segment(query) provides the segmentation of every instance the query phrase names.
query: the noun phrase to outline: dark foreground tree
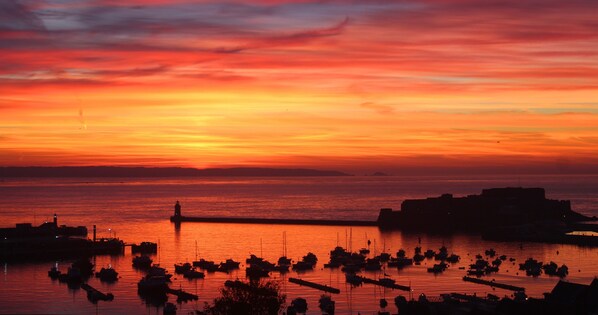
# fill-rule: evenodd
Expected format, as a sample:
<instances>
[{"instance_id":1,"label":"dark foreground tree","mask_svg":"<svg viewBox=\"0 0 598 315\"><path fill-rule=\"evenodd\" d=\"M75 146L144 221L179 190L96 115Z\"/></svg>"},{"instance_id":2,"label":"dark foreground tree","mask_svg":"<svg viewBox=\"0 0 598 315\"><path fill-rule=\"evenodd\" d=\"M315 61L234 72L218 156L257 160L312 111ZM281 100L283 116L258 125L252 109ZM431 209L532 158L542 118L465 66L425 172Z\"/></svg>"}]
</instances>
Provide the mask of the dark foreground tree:
<instances>
[{"instance_id":1,"label":"dark foreground tree","mask_svg":"<svg viewBox=\"0 0 598 315\"><path fill-rule=\"evenodd\" d=\"M221 291L221 296L215 299L213 306L206 305L204 312L211 315L239 314L240 315L258 315L267 314L276 315L285 303L286 296L281 294L277 283L270 281L264 281L252 280L248 282L243 282L238 281L227 281L224 288Z\"/></svg>"}]
</instances>

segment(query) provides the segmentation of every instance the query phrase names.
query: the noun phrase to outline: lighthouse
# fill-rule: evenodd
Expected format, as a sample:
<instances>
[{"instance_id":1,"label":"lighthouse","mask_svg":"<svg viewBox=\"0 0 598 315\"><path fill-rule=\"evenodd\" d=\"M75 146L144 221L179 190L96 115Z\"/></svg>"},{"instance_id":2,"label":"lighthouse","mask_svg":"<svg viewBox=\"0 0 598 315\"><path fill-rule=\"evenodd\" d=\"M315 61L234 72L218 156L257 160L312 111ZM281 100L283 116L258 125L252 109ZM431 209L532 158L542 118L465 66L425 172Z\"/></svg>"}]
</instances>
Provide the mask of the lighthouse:
<instances>
[{"instance_id":1,"label":"lighthouse","mask_svg":"<svg viewBox=\"0 0 598 315\"><path fill-rule=\"evenodd\" d=\"M180 217L181 215L181 206L178 200L177 200L175 205L174 208L174 216L176 217Z\"/></svg>"}]
</instances>

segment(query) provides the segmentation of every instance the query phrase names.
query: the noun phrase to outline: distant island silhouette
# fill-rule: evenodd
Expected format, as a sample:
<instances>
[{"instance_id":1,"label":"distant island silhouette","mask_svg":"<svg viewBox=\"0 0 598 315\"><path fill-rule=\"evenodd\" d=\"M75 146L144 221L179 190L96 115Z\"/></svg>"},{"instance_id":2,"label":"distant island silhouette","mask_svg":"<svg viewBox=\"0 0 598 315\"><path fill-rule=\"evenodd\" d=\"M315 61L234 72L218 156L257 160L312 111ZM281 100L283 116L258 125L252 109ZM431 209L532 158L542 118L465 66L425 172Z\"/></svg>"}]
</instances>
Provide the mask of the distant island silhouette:
<instances>
[{"instance_id":1,"label":"distant island silhouette","mask_svg":"<svg viewBox=\"0 0 598 315\"><path fill-rule=\"evenodd\" d=\"M208 168L204 169L173 167L132 167L110 166L71 166L49 167L32 166L30 167L0 167L0 178L5 177L296 177L319 176L352 176L349 174L337 171L308 169L300 168L271 168L249 167L221 168Z\"/></svg>"},{"instance_id":2,"label":"distant island silhouette","mask_svg":"<svg viewBox=\"0 0 598 315\"><path fill-rule=\"evenodd\" d=\"M370 175L372 176L389 176L388 174L381 172L376 172L372 174Z\"/></svg>"}]
</instances>

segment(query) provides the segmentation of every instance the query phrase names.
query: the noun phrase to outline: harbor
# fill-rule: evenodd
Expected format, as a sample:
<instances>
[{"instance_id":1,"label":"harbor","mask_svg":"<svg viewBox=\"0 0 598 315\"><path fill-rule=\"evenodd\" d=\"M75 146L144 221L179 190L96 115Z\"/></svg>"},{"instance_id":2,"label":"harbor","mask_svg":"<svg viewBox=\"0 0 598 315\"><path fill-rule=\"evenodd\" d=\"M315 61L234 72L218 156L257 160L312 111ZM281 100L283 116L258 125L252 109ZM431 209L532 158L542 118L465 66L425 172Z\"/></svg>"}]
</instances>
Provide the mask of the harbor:
<instances>
[{"instance_id":1,"label":"harbor","mask_svg":"<svg viewBox=\"0 0 598 315\"><path fill-rule=\"evenodd\" d=\"M501 255L506 256L498 271L482 275L479 280L522 287L529 298L542 299L544 293L552 291L561 278L544 273L534 277L519 269L519 265L531 257L541 259L544 264L554 261L560 266L567 264L570 273L562 280L573 283L590 284L594 276L592 251L572 245L529 242L500 242L486 241L474 234L443 234L380 229L376 226L279 224L198 222L177 224L166 218L172 214L173 199L166 204L171 211L138 211L136 217L154 216L135 221L99 216L78 218L57 211L60 221L72 226L85 225L89 227L88 239L93 240L93 224L96 224L96 241L112 239L117 235L122 242L122 250L112 254L89 255L96 273L103 269L112 269L119 272L115 281L105 281L98 277L90 277L86 283L103 294L112 293L114 300L92 302L83 288L78 288L68 281L52 280L46 273L56 262L59 271L66 273L73 262L70 257L26 262L7 261L1 293L9 295L17 293L20 281L35 282L40 290L52 292L51 296L40 296L39 301L52 306L50 299L62 301L57 305L67 305L84 313L108 313L115 310L128 310L132 313L162 312L168 302L176 305L177 313L184 314L203 309L204 303L211 303L230 282L247 282L245 261L252 254L274 263L282 256L288 257L293 265L301 261L311 252L319 258L313 268L299 269L288 268L287 273L275 268L259 281L275 282L287 297L286 306L298 298L304 298L311 312L320 313L318 306L322 294L330 294L319 289L294 283L288 279L293 278L340 290L338 294L332 293L336 314L364 314L381 311L397 312L394 299L403 296L408 303L423 294L433 303L442 300L441 295L448 294L465 302L475 296L483 303L495 303L488 299L488 294L513 299L513 290L465 281L469 265L476 263L478 254L490 264ZM198 299L179 300L179 296L167 293L165 300L138 295L136 285L148 272L131 266L133 257L145 255L173 275L168 285L172 293L187 292ZM367 279L360 286L348 283L342 264L335 268L329 253L338 247L347 252L358 253L365 249L364 262L370 268L379 262L380 269L368 270L362 265L356 275ZM432 273L427 270L440 262L433 257L396 266L397 255L402 249L407 260L414 258L415 249L420 246L422 255L431 250L437 254L443 246L447 248L447 257L454 253L462 258L440 273ZM202 278L189 278L175 272L173 266L200 260L213 261L216 267L229 259L240 262L239 269L225 271L197 269L206 275ZM189 215L194 215L193 202L181 202ZM21 303L18 308L35 314L32 306ZM352 218L341 212L335 219L346 220ZM1 304L4 309L21 312L10 305ZM380 299L389 301L385 309L380 308ZM494 258L485 255L492 248L496 253ZM359 221L369 221L363 216L354 216ZM381 259L384 252L390 256L388 261ZM54 308L53 313L61 313L60 309ZM360 261L354 256L353 264ZM295 213L294 217L305 218Z\"/></svg>"}]
</instances>

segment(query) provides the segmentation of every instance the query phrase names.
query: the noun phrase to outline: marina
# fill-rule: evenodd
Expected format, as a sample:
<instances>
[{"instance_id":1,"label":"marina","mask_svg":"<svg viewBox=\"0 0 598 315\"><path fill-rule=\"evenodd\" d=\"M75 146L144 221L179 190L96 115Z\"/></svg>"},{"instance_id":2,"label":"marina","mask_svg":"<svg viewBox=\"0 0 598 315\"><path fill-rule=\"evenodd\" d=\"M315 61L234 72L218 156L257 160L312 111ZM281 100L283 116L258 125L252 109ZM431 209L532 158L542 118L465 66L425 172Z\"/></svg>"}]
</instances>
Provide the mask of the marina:
<instances>
[{"instance_id":1,"label":"marina","mask_svg":"<svg viewBox=\"0 0 598 315\"><path fill-rule=\"evenodd\" d=\"M574 245L484 241L476 234L439 234L379 229L375 226L304 225L200 222L179 225L166 219L171 212L138 211L136 216L145 218L132 225L130 219L117 222L98 215L92 218L62 215L63 221L75 225L96 224L96 240L114 238L115 230L123 243L123 250L113 254L90 256L96 272L103 268L118 270L117 282L104 281L92 276L86 283L99 291L112 293L116 298L109 302L90 303L86 291L49 277L49 269L57 262L51 259L28 263L6 262L1 294L10 294L19 287L15 281L32 281L36 276L37 289L52 292L52 296L40 295L40 301L49 298L61 300L50 312L61 313L60 305L90 313L98 308L100 314L127 310L132 313L146 312L160 314L165 307L164 300L155 300L138 294L136 288L138 282L147 275L147 270L132 267L132 260L134 256L147 255L151 260L150 265L157 264L174 274L167 286L175 293L179 290L199 297L184 302L175 295L166 293L166 303L175 303L178 313L187 313L203 309L204 302L210 303L230 281L248 281L245 275L246 260L251 254L276 263L283 254L292 265L302 260L310 251L319 258L314 267L304 270L272 271L261 281L273 281L287 297L287 307L295 298L305 298L311 310L317 310L322 290L289 282L289 277L341 290L334 296L335 314L361 314L380 311L379 300L385 297L389 302L388 311L396 311L391 300L402 295L408 300L424 294L433 302L442 294L454 293L485 298L487 293L511 298L512 290L463 281L467 266L474 263L478 254L491 263L494 258L486 257L486 253L508 257L497 272L479 279L525 288L527 296L540 299L554 288L560 278L543 273L537 277L527 276L518 266L530 257L536 257L545 262L554 261L559 266L566 264L570 269L566 281L589 284L594 276L594 252ZM382 262L379 270L365 270L363 266L356 275L373 280L358 287L348 283L342 268L323 268L329 261L331 250L338 246L348 253L362 251L366 258L383 257L382 252L390 254L389 262ZM427 269L438 263L433 255L418 261L419 265L410 263L400 267L388 267L402 249L405 261L412 258L416 247L421 247L421 254L431 251L439 255L438 248L447 247L447 254L457 253L461 258L440 274L428 273ZM205 272L205 277L193 279L174 273L174 264L192 263L200 258L217 266L223 261L242 262L238 268L225 272ZM132 254L132 245L144 242L157 243L156 252ZM72 261L66 258L58 260L57 270L66 273ZM35 313L35 307L22 302L18 308ZM397 284L405 288L392 287L386 278L395 279ZM3 309L17 311L12 306L0 303ZM338 220L350 219L339 211ZM192 208L192 202L185 201L185 209ZM123 184L115 184L121 190Z\"/></svg>"}]
</instances>

